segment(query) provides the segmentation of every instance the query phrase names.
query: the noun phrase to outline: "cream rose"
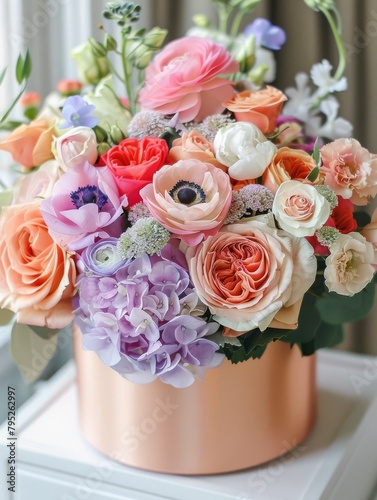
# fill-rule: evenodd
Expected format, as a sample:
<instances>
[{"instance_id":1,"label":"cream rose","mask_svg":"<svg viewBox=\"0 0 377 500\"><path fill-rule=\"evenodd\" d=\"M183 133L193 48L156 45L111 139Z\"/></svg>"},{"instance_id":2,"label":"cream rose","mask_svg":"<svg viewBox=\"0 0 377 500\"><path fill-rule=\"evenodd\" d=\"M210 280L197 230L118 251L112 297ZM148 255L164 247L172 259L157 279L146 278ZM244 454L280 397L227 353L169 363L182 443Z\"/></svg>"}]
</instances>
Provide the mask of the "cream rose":
<instances>
[{"instance_id":1,"label":"cream rose","mask_svg":"<svg viewBox=\"0 0 377 500\"><path fill-rule=\"evenodd\" d=\"M38 169L33 171L28 174L18 178L14 186L12 204L18 204L27 203L47 198L51 195L54 186L62 174L57 161L53 160L49 160Z\"/></svg>"},{"instance_id":2,"label":"cream rose","mask_svg":"<svg viewBox=\"0 0 377 500\"><path fill-rule=\"evenodd\" d=\"M256 179L262 175L269 164L277 150L276 146L263 135L259 128L250 123L242 122L235 122L221 128L216 135L214 142L215 155L219 162L228 167L228 173L230 177L237 180Z\"/></svg>"},{"instance_id":3,"label":"cream rose","mask_svg":"<svg viewBox=\"0 0 377 500\"><path fill-rule=\"evenodd\" d=\"M199 297L209 308L215 320L224 326L240 332L244 332L257 328L265 330L279 312L291 307L302 300L304 294L314 282L317 268L317 263L311 245L303 238L296 238L261 221L250 220L244 223L232 224L224 227L219 233L196 246L185 250L191 278ZM290 320L285 323L297 323L299 307L295 306L296 316L295 321Z\"/></svg>"},{"instance_id":4,"label":"cream rose","mask_svg":"<svg viewBox=\"0 0 377 500\"><path fill-rule=\"evenodd\" d=\"M59 329L68 325L73 319L71 299L75 291L74 286L76 275L75 265L72 254L65 251L54 242L49 233L40 211L40 202L4 207L0 217L0 307L9 309L18 314L16 322Z\"/></svg>"},{"instance_id":5,"label":"cream rose","mask_svg":"<svg viewBox=\"0 0 377 500\"><path fill-rule=\"evenodd\" d=\"M94 132L91 128L80 126L70 130L60 137L55 138L54 142L55 156L61 167L65 171L71 166L85 163L86 161L91 164L95 164L98 156L96 136Z\"/></svg>"},{"instance_id":6,"label":"cream rose","mask_svg":"<svg viewBox=\"0 0 377 500\"><path fill-rule=\"evenodd\" d=\"M368 242L364 236L356 232L352 232L347 234L341 234L337 239L330 247L330 254L326 259L326 267L324 272L325 284L329 290L340 295L351 296L359 292L373 279L374 273L374 269L373 265L374 259L374 249L372 243Z\"/></svg>"},{"instance_id":7,"label":"cream rose","mask_svg":"<svg viewBox=\"0 0 377 500\"><path fill-rule=\"evenodd\" d=\"M281 184L276 192L273 204L272 211L281 228L291 234L298 237L313 236L316 230L323 226L330 215L330 203L317 191L315 187L309 184L304 184L298 181L286 181Z\"/></svg>"}]
</instances>

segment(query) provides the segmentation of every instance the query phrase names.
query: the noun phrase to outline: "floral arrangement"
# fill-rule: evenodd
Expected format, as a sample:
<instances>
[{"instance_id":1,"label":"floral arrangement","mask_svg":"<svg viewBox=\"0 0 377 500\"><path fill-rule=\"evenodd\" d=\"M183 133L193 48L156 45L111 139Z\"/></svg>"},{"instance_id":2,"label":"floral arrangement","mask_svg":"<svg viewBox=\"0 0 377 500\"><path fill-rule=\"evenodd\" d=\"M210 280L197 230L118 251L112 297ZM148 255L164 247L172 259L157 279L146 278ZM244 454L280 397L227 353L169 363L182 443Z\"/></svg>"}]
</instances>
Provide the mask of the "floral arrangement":
<instances>
[{"instance_id":1,"label":"floral arrangement","mask_svg":"<svg viewBox=\"0 0 377 500\"><path fill-rule=\"evenodd\" d=\"M7 322L15 315L14 332L26 339L31 333L51 336L74 321L81 329L84 349L95 351L103 362L131 381L145 383L157 378L176 387L185 387L227 358L234 362L261 357L269 342L277 340L299 345L304 355L342 340L342 324L365 316L372 307L377 256L377 214L371 218L361 211L377 193L377 158L352 137L352 124L337 115L339 106L334 94L346 89L344 53L336 7L331 0L305 0L309 7L322 12L329 21L339 52L339 65L335 73L327 60L313 66L310 75L298 74L295 87L283 91L271 85L275 77L274 53L285 43L285 32L265 19L256 19L239 34L240 20L257 6L260 0L213 0L219 12L219 26L212 26L206 16L195 16L195 25L186 36L164 45L166 30L157 27L147 31L138 27L139 5L109 2L103 14L107 22L120 28L119 40L104 29L104 43L91 39L73 51L80 80L59 82L58 92L47 97L42 107L36 94L24 93L20 101L25 110L24 122L8 122L9 108L0 123L7 134L0 142L0 149L11 153L18 174L14 185L2 191L0 223L0 305ZM22 94L32 66L28 55L19 59L16 71ZM125 86L125 96L116 89L117 79Z\"/></svg>"}]
</instances>

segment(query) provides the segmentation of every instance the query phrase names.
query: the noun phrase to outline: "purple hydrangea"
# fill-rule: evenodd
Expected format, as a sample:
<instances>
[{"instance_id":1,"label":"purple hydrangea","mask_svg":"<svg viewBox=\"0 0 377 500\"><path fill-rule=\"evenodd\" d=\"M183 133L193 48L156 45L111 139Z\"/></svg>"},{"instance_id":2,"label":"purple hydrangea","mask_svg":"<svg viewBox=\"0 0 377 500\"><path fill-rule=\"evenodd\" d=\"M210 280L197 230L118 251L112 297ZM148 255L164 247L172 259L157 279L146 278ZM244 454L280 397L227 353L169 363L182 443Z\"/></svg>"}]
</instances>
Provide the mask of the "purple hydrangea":
<instances>
[{"instance_id":1,"label":"purple hydrangea","mask_svg":"<svg viewBox=\"0 0 377 500\"><path fill-rule=\"evenodd\" d=\"M128 380L140 383L147 383L158 377L164 382L177 387L186 387L192 384L195 379L195 374L200 372L203 368L217 365L224 357L217 352L219 345L206 337L217 331L219 325L215 322L208 322L202 317L207 309L199 300L189 276L184 256L175 243L171 242L162 251L161 256L144 254L132 261L126 262L110 276L83 275L79 282L79 296L75 319L83 334L83 348L96 351L104 363L112 367Z\"/></svg>"}]
</instances>

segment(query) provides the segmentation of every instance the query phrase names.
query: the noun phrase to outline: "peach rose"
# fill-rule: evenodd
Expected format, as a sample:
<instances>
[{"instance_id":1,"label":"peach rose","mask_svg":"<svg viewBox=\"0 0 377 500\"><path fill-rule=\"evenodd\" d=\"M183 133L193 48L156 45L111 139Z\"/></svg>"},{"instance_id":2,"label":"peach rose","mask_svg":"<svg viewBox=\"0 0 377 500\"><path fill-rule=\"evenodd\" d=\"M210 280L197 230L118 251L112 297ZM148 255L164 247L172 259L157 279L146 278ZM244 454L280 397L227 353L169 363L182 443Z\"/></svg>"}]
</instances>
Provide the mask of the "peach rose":
<instances>
[{"instance_id":1,"label":"peach rose","mask_svg":"<svg viewBox=\"0 0 377 500\"><path fill-rule=\"evenodd\" d=\"M40 211L40 201L4 208L0 217L0 307L10 309L17 314L17 322L27 324L59 329L68 325L73 319L71 299L74 293L74 285L76 277L75 264L71 254L65 251L54 242L49 233Z\"/></svg>"},{"instance_id":2,"label":"peach rose","mask_svg":"<svg viewBox=\"0 0 377 500\"><path fill-rule=\"evenodd\" d=\"M199 297L209 308L215 320L224 326L242 333L257 328L263 331L269 326L279 311L292 306L300 301L315 279L317 264L311 245L303 238L295 238L261 221L251 220L244 223L238 223L225 226L219 233L196 246L186 249L186 255L191 277Z\"/></svg>"},{"instance_id":3,"label":"peach rose","mask_svg":"<svg viewBox=\"0 0 377 500\"><path fill-rule=\"evenodd\" d=\"M225 166L221 164L215 157L213 146L214 145L201 134L197 130L193 130L188 133L183 133L182 137L174 140L168 155L168 163L175 163L180 160L193 159L197 159L203 162L211 164L225 171L227 170Z\"/></svg>"},{"instance_id":4,"label":"peach rose","mask_svg":"<svg viewBox=\"0 0 377 500\"><path fill-rule=\"evenodd\" d=\"M371 197L377 196L377 155L372 154L356 140L351 138L349 139L340 138L322 147L320 152L323 163L321 170L325 173L325 183L333 189L335 193L351 201L354 205L363 206L368 204Z\"/></svg>"},{"instance_id":5,"label":"peach rose","mask_svg":"<svg viewBox=\"0 0 377 500\"><path fill-rule=\"evenodd\" d=\"M302 150L298 150L287 147L283 147L278 150L270 164L265 171L263 175L262 184L275 193L280 185L287 180L291 180L304 181L309 174L316 167L315 161L310 154ZM320 182L320 176L319 175L314 183L315 184Z\"/></svg>"},{"instance_id":6,"label":"peach rose","mask_svg":"<svg viewBox=\"0 0 377 500\"><path fill-rule=\"evenodd\" d=\"M195 159L190 160L181 160L173 165L166 165L154 174L153 183L146 186L140 191L141 197L153 216L169 231L188 245L195 245L210 235L216 234L225 220L232 198L232 190L228 175L218 168L208 163L204 163Z\"/></svg>"},{"instance_id":7,"label":"peach rose","mask_svg":"<svg viewBox=\"0 0 377 500\"><path fill-rule=\"evenodd\" d=\"M277 120L283 105L287 98L281 91L271 86L266 86L266 89L256 90L246 90L237 94L230 100L223 104L229 110L233 112L237 121L250 122L257 126L263 134L268 134L273 132L276 128Z\"/></svg>"},{"instance_id":8,"label":"peach rose","mask_svg":"<svg viewBox=\"0 0 377 500\"><path fill-rule=\"evenodd\" d=\"M21 164L28 169L40 165L46 161L53 158L51 149L53 138L54 123L44 118L38 118L27 125L23 124L18 127L9 135L0 141L0 149L7 151L12 155L14 161Z\"/></svg>"}]
</instances>

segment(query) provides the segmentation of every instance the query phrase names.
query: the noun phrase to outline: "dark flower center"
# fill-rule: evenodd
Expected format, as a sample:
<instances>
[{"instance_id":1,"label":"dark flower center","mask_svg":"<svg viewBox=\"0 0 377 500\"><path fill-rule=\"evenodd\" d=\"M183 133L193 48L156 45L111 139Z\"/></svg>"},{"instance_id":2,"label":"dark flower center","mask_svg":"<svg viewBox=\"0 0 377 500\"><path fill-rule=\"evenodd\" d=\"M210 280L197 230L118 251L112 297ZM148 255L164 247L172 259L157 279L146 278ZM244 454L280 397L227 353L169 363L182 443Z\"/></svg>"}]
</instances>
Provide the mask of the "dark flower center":
<instances>
[{"instance_id":1,"label":"dark flower center","mask_svg":"<svg viewBox=\"0 0 377 500\"><path fill-rule=\"evenodd\" d=\"M206 199L205 193L201 186L193 182L180 180L175 185L169 192L169 194L173 199L177 203L183 204L189 206L191 206L200 203L205 203Z\"/></svg>"},{"instance_id":2,"label":"dark flower center","mask_svg":"<svg viewBox=\"0 0 377 500\"><path fill-rule=\"evenodd\" d=\"M98 208L102 209L104 205L108 202L108 198L98 187L91 185L86 185L88 186L80 187L77 191L71 192L70 196L72 202L77 209L87 204L93 203L97 204Z\"/></svg>"}]
</instances>

